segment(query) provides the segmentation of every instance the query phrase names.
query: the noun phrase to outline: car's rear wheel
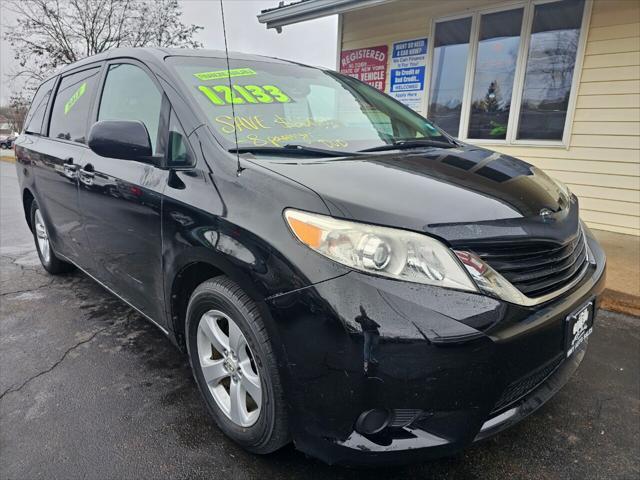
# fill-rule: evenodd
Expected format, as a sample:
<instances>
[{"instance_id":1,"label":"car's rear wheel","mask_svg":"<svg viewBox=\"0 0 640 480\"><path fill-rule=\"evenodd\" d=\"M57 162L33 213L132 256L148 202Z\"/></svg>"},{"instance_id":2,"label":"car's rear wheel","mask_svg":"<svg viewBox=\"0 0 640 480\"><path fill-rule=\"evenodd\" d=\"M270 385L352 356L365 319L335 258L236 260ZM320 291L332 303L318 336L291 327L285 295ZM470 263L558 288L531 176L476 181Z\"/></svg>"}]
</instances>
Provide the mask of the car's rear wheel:
<instances>
[{"instance_id":1,"label":"car's rear wheel","mask_svg":"<svg viewBox=\"0 0 640 480\"><path fill-rule=\"evenodd\" d=\"M48 272L55 275L65 273L74 269L73 265L58 258L52 248L47 228L40 209L35 199L31 204L31 220L32 230L37 251L39 257L42 265Z\"/></svg>"},{"instance_id":2,"label":"car's rear wheel","mask_svg":"<svg viewBox=\"0 0 640 480\"><path fill-rule=\"evenodd\" d=\"M288 424L283 392L274 354L261 317L255 304L238 285L226 277L218 277L202 283L192 294L187 310L188 353L195 378L210 413L220 428L232 439L248 450L257 453L271 453L289 442Z\"/></svg>"}]
</instances>

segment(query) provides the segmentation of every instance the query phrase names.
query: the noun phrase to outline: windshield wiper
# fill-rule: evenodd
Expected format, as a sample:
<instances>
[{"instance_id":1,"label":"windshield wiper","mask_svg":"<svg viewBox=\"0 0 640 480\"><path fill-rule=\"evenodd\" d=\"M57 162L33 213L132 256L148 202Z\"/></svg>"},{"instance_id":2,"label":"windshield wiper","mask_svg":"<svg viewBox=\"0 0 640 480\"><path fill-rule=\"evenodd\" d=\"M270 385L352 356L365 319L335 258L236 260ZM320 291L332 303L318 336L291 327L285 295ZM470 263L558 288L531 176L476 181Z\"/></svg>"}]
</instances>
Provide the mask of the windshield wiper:
<instances>
[{"instance_id":1,"label":"windshield wiper","mask_svg":"<svg viewBox=\"0 0 640 480\"><path fill-rule=\"evenodd\" d=\"M361 155L357 152L350 152L312 147L296 144L287 144L282 147L258 146L251 146L234 148L227 150L232 153L250 153L281 154L320 157L340 157Z\"/></svg>"},{"instance_id":2,"label":"windshield wiper","mask_svg":"<svg viewBox=\"0 0 640 480\"><path fill-rule=\"evenodd\" d=\"M358 151L361 152L371 152L391 150L400 150L405 149L425 147L452 148L459 146L452 142L448 142L426 139L417 139L415 140L404 140L396 141L392 143L369 148Z\"/></svg>"}]
</instances>

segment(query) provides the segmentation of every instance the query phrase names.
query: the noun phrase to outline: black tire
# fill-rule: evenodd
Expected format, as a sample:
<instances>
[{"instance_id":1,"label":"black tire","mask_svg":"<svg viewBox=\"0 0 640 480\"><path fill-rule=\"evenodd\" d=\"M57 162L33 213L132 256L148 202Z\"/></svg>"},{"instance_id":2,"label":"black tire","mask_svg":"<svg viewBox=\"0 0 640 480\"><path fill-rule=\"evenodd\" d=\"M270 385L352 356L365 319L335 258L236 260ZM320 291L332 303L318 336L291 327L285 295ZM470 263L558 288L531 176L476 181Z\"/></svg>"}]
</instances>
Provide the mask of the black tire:
<instances>
[{"instance_id":1,"label":"black tire","mask_svg":"<svg viewBox=\"0 0 640 480\"><path fill-rule=\"evenodd\" d=\"M209 412L221 430L230 438L247 450L259 454L266 454L277 450L290 442L287 415L283 390L274 353L265 327L256 305L236 283L223 275L204 282L195 289L188 304L186 320L187 346L191 366L194 376ZM229 316L238 326L245 338L254 358L261 380L262 396L262 406L257 421L249 427L242 427L233 422L217 405L204 379L197 351L197 334L199 321L203 314L212 309L218 310Z\"/></svg>"},{"instance_id":2,"label":"black tire","mask_svg":"<svg viewBox=\"0 0 640 480\"><path fill-rule=\"evenodd\" d=\"M30 210L31 228L37 252L42 265L49 274L56 275L67 273L76 269L73 265L58 258L55 253L50 243L49 242L50 248L49 258L46 259L40 249L36 231L36 223L35 219L36 211L40 208L34 199L31 203Z\"/></svg>"}]
</instances>

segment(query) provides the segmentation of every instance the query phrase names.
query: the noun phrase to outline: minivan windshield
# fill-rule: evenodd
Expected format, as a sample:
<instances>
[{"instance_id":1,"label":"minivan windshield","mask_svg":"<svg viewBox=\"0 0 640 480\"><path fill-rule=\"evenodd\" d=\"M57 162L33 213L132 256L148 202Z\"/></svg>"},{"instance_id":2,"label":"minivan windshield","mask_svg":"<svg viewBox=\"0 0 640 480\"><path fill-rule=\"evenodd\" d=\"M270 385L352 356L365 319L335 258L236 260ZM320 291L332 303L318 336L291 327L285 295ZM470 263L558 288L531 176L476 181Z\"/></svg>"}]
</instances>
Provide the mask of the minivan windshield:
<instances>
[{"instance_id":1,"label":"minivan windshield","mask_svg":"<svg viewBox=\"0 0 640 480\"><path fill-rule=\"evenodd\" d=\"M411 145L451 145L450 140L437 128L423 117L375 89L350 77L316 68L278 61L244 61L231 58L229 68L224 58L174 56L167 59L191 94L204 111L219 139L228 150L235 150L236 135L239 151L250 151L254 148L257 153L277 152L279 148L291 150L293 145L302 154L306 147L344 152L354 152L402 144Z\"/></svg>"}]
</instances>

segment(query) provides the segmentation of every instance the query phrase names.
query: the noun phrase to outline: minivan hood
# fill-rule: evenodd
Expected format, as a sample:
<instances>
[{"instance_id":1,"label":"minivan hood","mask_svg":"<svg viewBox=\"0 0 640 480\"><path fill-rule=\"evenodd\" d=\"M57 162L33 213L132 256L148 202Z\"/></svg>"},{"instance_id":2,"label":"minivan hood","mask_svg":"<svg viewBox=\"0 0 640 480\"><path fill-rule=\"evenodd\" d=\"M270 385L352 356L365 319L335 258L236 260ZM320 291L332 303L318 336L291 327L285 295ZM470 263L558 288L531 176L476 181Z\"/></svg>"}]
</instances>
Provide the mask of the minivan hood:
<instances>
[{"instance_id":1,"label":"minivan hood","mask_svg":"<svg viewBox=\"0 0 640 480\"><path fill-rule=\"evenodd\" d=\"M527 237L547 238L561 241L575 233L578 224L576 197L570 198L543 172L530 164L509 156L477 147L433 148L427 150L369 155L342 159L303 160L297 159L259 160L260 164L313 190L324 200L333 216L364 222L432 233L448 240L480 238Z\"/></svg>"}]
</instances>

